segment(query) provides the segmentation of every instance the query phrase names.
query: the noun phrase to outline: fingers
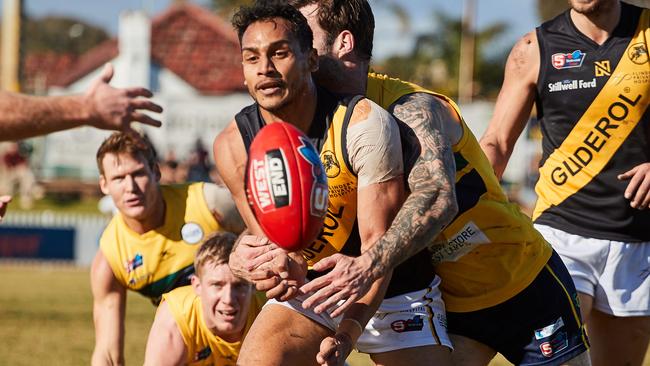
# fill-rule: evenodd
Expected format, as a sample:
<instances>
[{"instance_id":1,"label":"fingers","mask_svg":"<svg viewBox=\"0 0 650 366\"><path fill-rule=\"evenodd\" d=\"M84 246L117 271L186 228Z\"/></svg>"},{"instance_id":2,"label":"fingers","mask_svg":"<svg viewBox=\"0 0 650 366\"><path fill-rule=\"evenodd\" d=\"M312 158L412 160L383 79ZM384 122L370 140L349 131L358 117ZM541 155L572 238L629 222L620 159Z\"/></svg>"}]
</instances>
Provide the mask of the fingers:
<instances>
[{"instance_id":1,"label":"fingers","mask_svg":"<svg viewBox=\"0 0 650 366\"><path fill-rule=\"evenodd\" d=\"M330 284L333 280L331 273L326 275L319 277L307 283L300 288L301 292L310 293L318 290ZM313 294L307 301L313 298ZM309 306L304 307L308 308Z\"/></svg>"},{"instance_id":2,"label":"fingers","mask_svg":"<svg viewBox=\"0 0 650 366\"><path fill-rule=\"evenodd\" d=\"M320 350L316 357L318 364L324 365L335 364L336 360L336 356L337 346L335 338L331 337L326 337L321 343Z\"/></svg>"},{"instance_id":3,"label":"fingers","mask_svg":"<svg viewBox=\"0 0 650 366\"><path fill-rule=\"evenodd\" d=\"M638 168L638 165L630 170L624 173L618 175L617 178L620 180L626 180L634 176Z\"/></svg>"},{"instance_id":4,"label":"fingers","mask_svg":"<svg viewBox=\"0 0 650 366\"><path fill-rule=\"evenodd\" d=\"M272 276L265 279L255 281L255 286L257 291L263 292L267 292L267 298L273 298L276 296L272 296L280 293L283 289L282 280L277 276Z\"/></svg>"},{"instance_id":5,"label":"fingers","mask_svg":"<svg viewBox=\"0 0 650 366\"><path fill-rule=\"evenodd\" d=\"M133 87L124 89L128 97L133 98L140 97L144 97L149 98L153 96L153 93L147 89L142 87Z\"/></svg>"},{"instance_id":6,"label":"fingers","mask_svg":"<svg viewBox=\"0 0 650 366\"><path fill-rule=\"evenodd\" d=\"M105 83L109 83L113 77L114 71L113 65L110 63L106 63L104 66L100 75L100 80Z\"/></svg>"},{"instance_id":7,"label":"fingers","mask_svg":"<svg viewBox=\"0 0 650 366\"><path fill-rule=\"evenodd\" d=\"M130 103L130 108L134 109L143 110L147 110L152 112L161 113L164 109L159 105L155 103L148 99L133 99Z\"/></svg>"},{"instance_id":8,"label":"fingers","mask_svg":"<svg viewBox=\"0 0 650 366\"><path fill-rule=\"evenodd\" d=\"M260 266L265 263L272 262L275 258L284 254L286 257L286 253L280 248L274 248L268 245L263 247L256 247L248 249L246 257L250 260L247 263L247 267L252 270Z\"/></svg>"},{"instance_id":9,"label":"fingers","mask_svg":"<svg viewBox=\"0 0 650 366\"><path fill-rule=\"evenodd\" d=\"M2 195L4 196L0 196L0 203L7 203L11 202L12 198L12 196L8 195Z\"/></svg>"},{"instance_id":10,"label":"fingers","mask_svg":"<svg viewBox=\"0 0 650 366\"><path fill-rule=\"evenodd\" d=\"M341 290L337 292L331 287L327 287L319 291L323 293L319 297L324 300L321 303L314 307L314 312L318 314L325 312L329 309L337 305L340 301L344 300L348 301L353 298L356 302L356 296L352 295L351 297L347 290Z\"/></svg>"},{"instance_id":11,"label":"fingers","mask_svg":"<svg viewBox=\"0 0 650 366\"><path fill-rule=\"evenodd\" d=\"M626 189L624 193L624 197L627 199L632 200L638 187L641 183L644 177L640 174L635 174L630 180Z\"/></svg>"},{"instance_id":12,"label":"fingers","mask_svg":"<svg viewBox=\"0 0 650 366\"><path fill-rule=\"evenodd\" d=\"M643 209L647 208L650 201L650 197L649 193L650 189L650 177L646 177L645 175L641 175L642 177L636 189L636 192L633 199L631 203L630 202L631 207L638 209Z\"/></svg>"},{"instance_id":13,"label":"fingers","mask_svg":"<svg viewBox=\"0 0 650 366\"><path fill-rule=\"evenodd\" d=\"M342 316L350 307L352 305L357 301L359 297L356 295L351 295L344 303L339 306L333 311L331 312L330 316L334 318L339 317L337 316Z\"/></svg>"},{"instance_id":14,"label":"fingers","mask_svg":"<svg viewBox=\"0 0 650 366\"><path fill-rule=\"evenodd\" d=\"M155 127L159 127L163 124L160 121L153 118L143 113L137 112L132 112L130 118L132 121L136 121L141 123ZM130 126L125 128L130 129Z\"/></svg>"},{"instance_id":15,"label":"fingers","mask_svg":"<svg viewBox=\"0 0 650 366\"><path fill-rule=\"evenodd\" d=\"M342 255L338 254L335 254L328 257L326 257L322 259L313 265L313 270L318 271L324 271L335 266L337 262Z\"/></svg>"}]
</instances>

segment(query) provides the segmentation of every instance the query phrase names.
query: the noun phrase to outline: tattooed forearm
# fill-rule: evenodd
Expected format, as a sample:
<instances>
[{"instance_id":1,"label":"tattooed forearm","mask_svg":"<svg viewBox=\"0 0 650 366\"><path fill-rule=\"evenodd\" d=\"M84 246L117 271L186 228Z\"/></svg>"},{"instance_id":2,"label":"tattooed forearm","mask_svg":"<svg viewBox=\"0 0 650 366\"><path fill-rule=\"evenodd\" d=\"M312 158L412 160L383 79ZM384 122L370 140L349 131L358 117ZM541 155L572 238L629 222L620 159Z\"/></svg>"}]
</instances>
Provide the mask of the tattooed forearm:
<instances>
[{"instance_id":1,"label":"tattooed forearm","mask_svg":"<svg viewBox=\"0 0 650 366\"><path fill-rule=\"evenodd\" d=\"M411 193L401 208L389 229L376 244L367 251L373 263L373 273L377 276L381 276L408 258L430 245L442 230L455 216L458 210L455 195L455 165L449 137L445 133L445 124L454 120L449 111L441 100L428 94L417 93L403 97L394 106L393 115L414 131L420 146L420 154L409 175L408 180Z\"/></svg>"}]
</instances>

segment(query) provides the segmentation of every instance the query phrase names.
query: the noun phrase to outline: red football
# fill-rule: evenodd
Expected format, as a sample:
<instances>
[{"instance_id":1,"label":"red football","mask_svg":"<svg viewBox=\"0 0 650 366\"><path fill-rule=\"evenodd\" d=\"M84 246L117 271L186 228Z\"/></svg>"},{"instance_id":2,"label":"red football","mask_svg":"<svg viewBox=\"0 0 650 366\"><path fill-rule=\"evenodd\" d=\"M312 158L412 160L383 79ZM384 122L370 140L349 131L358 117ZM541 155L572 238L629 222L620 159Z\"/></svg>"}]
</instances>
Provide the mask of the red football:
<instances>
[{"instance_id":1,"label":"red football","mask_svg":"<svg viewBox=\"0 0 650 366\"><path fill-rule=\"evenodd\" d=\"M327 178L318 153L305 134L293 125L282 122L274 122L263 127L251 143L248 160L246 187L249 203L262 229L268 238L281 247L293 251L300 250L309 245L317 236L321 229L328 205L328 193Z\"/></svg>"}]
</instances>

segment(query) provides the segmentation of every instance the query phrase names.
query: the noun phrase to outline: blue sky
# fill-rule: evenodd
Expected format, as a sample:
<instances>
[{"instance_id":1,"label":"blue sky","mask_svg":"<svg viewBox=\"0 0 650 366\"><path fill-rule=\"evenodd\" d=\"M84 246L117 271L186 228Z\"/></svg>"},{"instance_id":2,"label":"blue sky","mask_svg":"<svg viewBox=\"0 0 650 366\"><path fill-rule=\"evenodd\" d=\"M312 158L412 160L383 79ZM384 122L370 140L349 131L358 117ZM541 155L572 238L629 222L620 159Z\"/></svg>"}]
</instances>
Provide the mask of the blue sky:
<instances>
[{"instance_id":1,"label":"blue sky","mask_svg":"<svg viewBox=\"0 0 650 366\"><path fill-rule=\"evenodd\" d=\"M412 20L412 28L410 32L402 34L399 30L399 23L382 4L387 1L370 0L376 16L375 51L375 59L381 59L391 54L408 52L411 48L415 34L435 29L432 13L436 10L441 10L449 14L460 17L462 12L462 0L403 0L399 1L407 10ZM169 0L24 0L25 11L31 16L61 15L72 16L104 28L112 34L116 34L119 14L122 10L143 8L154 15L165 9L172 2ZM538 21L535 6L535 0L477 0L477 12L476 25L480 29L496 21L504 21L510 26L507 34L499 44L493 46L497 48L509 48L517 38L535 27ZM209 0L193 0L194 3L207 4Z\"/></svg>"}]
</instances>

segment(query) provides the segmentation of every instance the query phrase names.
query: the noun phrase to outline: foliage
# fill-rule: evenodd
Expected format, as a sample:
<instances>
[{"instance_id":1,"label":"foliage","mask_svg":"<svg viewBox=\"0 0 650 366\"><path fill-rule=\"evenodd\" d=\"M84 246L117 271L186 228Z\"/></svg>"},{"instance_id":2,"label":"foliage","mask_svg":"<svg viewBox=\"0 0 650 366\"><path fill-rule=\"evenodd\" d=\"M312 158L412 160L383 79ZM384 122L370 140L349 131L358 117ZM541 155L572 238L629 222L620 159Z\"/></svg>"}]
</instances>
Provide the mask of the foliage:
<instances>
[{"instance_id":1,"label":"foliage","mask_svg":"<svg viewBox=\"0 0 650 366\"><path fill-rule=\"evenodd\" d=\"M211 0L211 6L213 10L226 19L230 19L230 18L236 11L240 6L249 5L253 3L253 0Z\"/></svg>"},{"instance_id":2,"label":"foliage","mask_svg":"<svg viewBox=\"0 0 650 366\"><path fill-rule=\"evenodd\" d=\"M565 10L569 7L567 0L537 0L537 10L538 16L542 22L549 20L553 18Z\"/></svg>"},{"instance_id":3,"label":"foliage","mask_svg":"<svg viewBox=\"0 0 650 366\"><path fill-rule=\"evenodd\" d=\"M462 22L458 19L441 12L435 12L433 16L437 28L428 33L419 35L416 39L415 45L411 53L405 56L392 56L377 66L379 70L400 78L411 81L440 92L453 96L457 95L458 84L459 62L469 62L460 59L460 49ZM496 23L476 32L474 77L475 83L475 91L480 96L492 97L498 92L503 76L503 63L507 50L495 51L490 49L492 43L506 32L508 26L504 23Z\"/></svg>"},{"instance_id":4,"label":"foliage","mask_svg":"<svg viewBox=\"0 0 650 366\"><path fill-rule=\"evenodd\" d=\"M100 28L72 18L53 16L36 19L25 19L23 26L23 41L24 53L28 53L52 51L56 53L71 53L77 55L82 54L102 42L108 39L108 33Z\"/></svg>"}]
</instances>

